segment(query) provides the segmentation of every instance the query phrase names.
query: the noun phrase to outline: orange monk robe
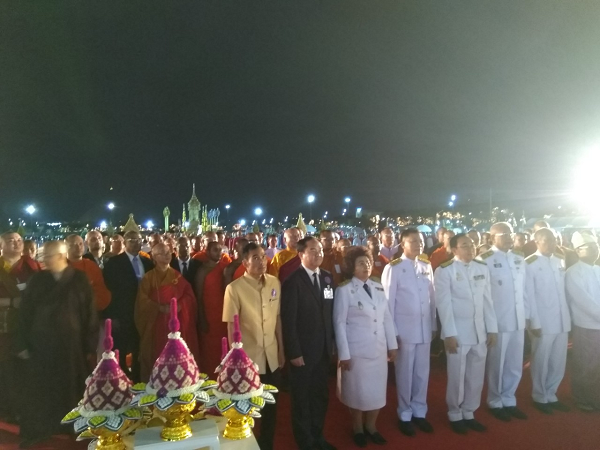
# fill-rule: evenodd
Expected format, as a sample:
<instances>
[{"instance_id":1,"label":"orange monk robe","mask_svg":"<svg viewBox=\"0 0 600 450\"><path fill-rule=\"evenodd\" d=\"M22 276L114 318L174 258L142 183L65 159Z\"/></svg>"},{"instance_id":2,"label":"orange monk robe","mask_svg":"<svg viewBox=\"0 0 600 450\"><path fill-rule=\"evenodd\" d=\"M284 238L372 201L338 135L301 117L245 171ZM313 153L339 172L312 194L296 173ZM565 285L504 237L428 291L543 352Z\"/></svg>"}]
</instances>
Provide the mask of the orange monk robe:
<instances>
[{"instance_id":1,"label":"orange monk robe","mask_svg":"<svg viewBox=\"0 0 600 450\"><path fill-rule=\"evenodd\" d=\"M382 274L383 270L385 267L389 262L389 260L384 256L380 254L375 259L374 257L374 261L372 269L371 276L381 279Z\"/></svg>"},{"instance_id":2,"label":"orange monk robe","mask_svg":"<svg viewBox=\"0 0 600 450\"><path fill-rule=\"evenodd\" d=\"M298 254L297 250L287 248L282 250L275 255L272 260L271 267L268 273L274 276L278 277L280 268L287 262L293 258Z\"/></svg>"},{"instance_id":3,"label":"orange monk robe","mask_svg":"<svg viewBox=\"0 0 600 450\"><path fill-rule=\"evenodd\" d=\"M214 376L214 371L221 361L221 341L223 337L227 337L227 324L222 321L223 313L224 293L225 291L223 273L228 264L222 257L219 262L206 261L198 270L195 280L195 290L197 298L199 311L200 343L200 357L199 364L202 372L208 373L209 377Z\"/></svg>"},{"instance_id":4,"label":"orange monk robe","mask_svg":"<svg viewBox=\"0 0 600 450\"><path fill-rule=\"evenodd\" d=\"M85 273L94 293L95 302L97 311L101 311L107 308L111 301L111 293L106 286L104 280L102 272L98 265L95 262L88 259L82 259L78 261L69 261L69 264L76 269Z\"/></svg>"},{"instance_id":5,"label":"orange monk robe","mask_svg":"<svg viewBox=\"0 0 600 450\"><path fill-rule=\"evenodd\" d=\"M246 273L246 269L243 263L235 270L233 277L233 281L239 278L245 274ZM267 273L271 273L269 271L271 267L272 263L271 259L267 257Z\"/></svg>"},{"instance_id":6,"label":"orange monk robe","mask_svg":"<svg viewBox=\"0 0 600 450\"><path fill-rule=\"evenodd\" d=\"M202 262L207 262L208 260L208 256L205 250L197 252L193 256L193 258ZM222 255L222 261L223 261L227 264L231 263L232 261L231 257L228 254L224 253Z\"/></svg>"},{"instance_id":7,"label":"orange monk robe","mask_svg":"<svg viewBox=\"0 0 600 450\"><path fill-rule=\"evenodd\" d=\"M178 311L178 319L180 323L179 331L195 359L199 359L199 350L197 330L197 303L191 285L179 272L169 266L166 271L162 272L157 269L150 270L144 276L140 284L136 301L134 315L135 324L140 336L140 360L141 376L143 380L149 379L154 363L159 356L168 340L170 313L170 302L172 298L177 299Z\"/></svg>"},{"instance_id":8,"label":"orange monk robe","mask_svg":"<svg viewBox=\"0 0 600 450\"><path fill-rule=\"evenodd\" d=\"M430 257L430 261L432 268L435 271L443 262L447 261L453 257L452 253L448 254L445 247L443 246L434 251Z\"/></svg>"},{"instance_id":9,"label":"orange monk robe","mask_svg":"<svg viewBox=\"0 0 600 450\"><path fill-rule=\"evenodd\" d=\"M323 261L320 267L325 270L329 271L333 277L334 285L339 285L343 281L342 266L342 260L341 253L334 249L324 250Z\"/></svg>"}]
</instances>

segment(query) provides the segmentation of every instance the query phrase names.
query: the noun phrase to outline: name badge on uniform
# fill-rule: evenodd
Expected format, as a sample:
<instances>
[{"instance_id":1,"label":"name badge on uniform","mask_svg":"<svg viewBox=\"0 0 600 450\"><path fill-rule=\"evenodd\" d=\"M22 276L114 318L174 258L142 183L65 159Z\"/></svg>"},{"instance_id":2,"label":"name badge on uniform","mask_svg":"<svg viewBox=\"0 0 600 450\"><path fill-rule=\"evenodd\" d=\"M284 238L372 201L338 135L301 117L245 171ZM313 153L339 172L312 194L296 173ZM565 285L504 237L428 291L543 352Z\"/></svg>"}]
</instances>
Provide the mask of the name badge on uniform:
<instances>
[{"instance_id":1,"label":"name badge on uniform","mask_svg":"<svg viewBox=\"0 0 600 450\"><path fill-rule=\"evenodd\" d=\"M472 278L475 280L483 280L485 279L485 275L476 275Z\"/></svg>"},{"instance_id":2,"label":"name badge on uniform","mask_svg":"<svg viewBox=\"0 0 600 450\"><path fill-rule=\"evenodd\" d=\"M361 310L363 310L363 306L362 302L359 301L358 304L358 308Z\"/></svg>"},{"instance_id":3,"label":"name badge on uniform","mask_svg":"<svg viewBox=\"0 0 600 450\"><path fill-rule=\"evenodd\" d=\"M379 287L374 288L379 291L384 291L384 289Z\"/></svg>"},{"instance_id":4,"label":"name badge on uniform","mask_svg":"<svg viewBox=\"0 0 600 450\"><path fill-rule=\"evenodd\" d=\"M502 264L500 263L496 263L492 266L494 266L494 268L502 268Z\"/></svg>"},{"instance_id":5,"label":"name badge on uniform","mask_svg":"<svg viewBox=\"0 0 600 450\"><path fill-rule=\"evenodd\" d=\"M26 283L20 283L16 285L20 292L21 291L25 290L26 286Z\"/></svg>"},{"instance_id":6,"label":"name badge on uniform","mask_svg":"<svg viewBox=\"0 0 600 450\"><path fill-rule=\"evenodd\" d=\"M336 273L340 274L341 273L341 269L339 264L335 264L334 266Z\"/></svg>"},{"instance_id":7,"label":"name badge on uniform","mask_svg":"<svg viewBox=\"0 0 600 450\"><path fill-rule=\"evenodd\" d=\"M522 261L523 260L516 259L518 260L514 260L514 264L516 265L520 265Z\"/></svg>"},{"instance_id":8,"label":"name badge on uniform","mask_svg":"<svg viewBox=\"0 0 600 450\"><path fill-rule=\"evenodd\" d=\"M333 293L333 289L328 285L324 290L324 298L327 299L333 299L334 297Z\"/></svg>"},{"instance_id":9,"label":"name badge on uniform","mask_svg":"<svg viewBox=\"0 0 600 450\"><path fill-rule=\"evenodd\" d=\"M271 293L271 297L270 301L274 301L276 297L277 293L276 289L272 289Z\"/></svg>"}]
</instances>

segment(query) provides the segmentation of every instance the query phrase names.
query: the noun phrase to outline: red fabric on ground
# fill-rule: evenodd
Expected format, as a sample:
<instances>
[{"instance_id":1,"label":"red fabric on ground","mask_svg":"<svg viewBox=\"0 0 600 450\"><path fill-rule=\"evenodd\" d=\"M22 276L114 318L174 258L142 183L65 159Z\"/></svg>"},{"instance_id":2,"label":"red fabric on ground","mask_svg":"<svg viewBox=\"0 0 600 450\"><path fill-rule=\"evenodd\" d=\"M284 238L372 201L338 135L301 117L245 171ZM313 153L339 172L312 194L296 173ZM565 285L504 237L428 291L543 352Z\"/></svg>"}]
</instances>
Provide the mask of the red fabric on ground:
<instances>
[{"instance_id":1,"label":"red fabric on ground","mask_svg":"<svg viewBox=\"0 0 600 450\"><path fill-rule=\"evenodd\" d=\"M470 432L465 436L456 435L450 429L446 415L445 392L446 377L444 365L436 358L432 363L429 391L429 409L428 418L436 430L430 435L418 432L415 437L409 438L401 434L397 428L395 388L392 384L388 388L388 405L381 411L378 421L379 430L389 443L381 449L424 450L457 450L474 449L497 450L515 449L538 450L600 450L600 412L586 413L576 410L571 397L568 373L558 392L559 399L573 409L567 413L556 412L548 417L534 409L531 402L531 386L530 371L526 369L517 393L519 406L530 418L523 421L514 419L508 423L501 422L490 415L484 401L475 415L488 429L485 433ZM350 450L359 448L353 445L349 414L344 406L335 398L335 378L330 378L330 401L325 430L326 439L340 450ZM296 450L291 428L290 403L289 394L283 391L279 397L275 450ZM36 450L85 450L88 442L77 443L62 436L32 448ZM18 446L17 428L0 422L0 450L16 450ZM380 448L372 443L367 448ZM486 394L484 389L483 400Z\"/></svg>"}]
</instances>

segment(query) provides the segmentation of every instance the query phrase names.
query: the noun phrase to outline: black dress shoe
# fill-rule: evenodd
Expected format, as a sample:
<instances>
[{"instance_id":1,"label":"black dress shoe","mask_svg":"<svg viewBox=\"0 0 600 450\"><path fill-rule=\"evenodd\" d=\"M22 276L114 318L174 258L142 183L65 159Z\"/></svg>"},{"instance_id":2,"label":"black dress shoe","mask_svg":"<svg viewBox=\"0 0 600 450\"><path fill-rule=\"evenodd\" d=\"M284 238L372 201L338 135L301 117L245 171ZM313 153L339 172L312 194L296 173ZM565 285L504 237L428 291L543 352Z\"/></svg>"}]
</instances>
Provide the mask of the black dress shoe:
<instances>
[{"instance_id":1,"label":"black dress shoe","mask_svg":"<svg viewBox=\"0 0 600 450\"><path fill-rule=\"evenodd\" d=\"M414 428L411 422L409 421L405 421L399 420L398 425L399 430L405 435L408 436L414 436L416 433Z\"/></svg>"},{"instance_id":2,"label":"black dress shoe","mask_svg":"<svg viewBox=\"0 0 600 450\"><path fill-rule=\"evenodd\" d=\"M510 406L512 407L504 407L504 410L512 417L522 420L526 420L528 417L525 413L515 406Z\"/></svg>"},{"instance_id":3,"label":"black dress shoe","mask_svg":"<svg viewBox=\"0 0 600 450\"><path fill-rule=\"evenodd\" d=\"M427 433L431 433L434 431L432 425L424 418L414 417L413 416L412 421L417 427L420 431Z\"/></svg>"},{"instance_id":4,"label":"black dress shoe","mask_svg":"<svg viewBox=\"0 0 600 450\"><path fill-rule=\"evenodd\" d=\"M463 434L461 435L467 434L468 430L464 420L461 420L457 421L451 421L450 424L453 431L458 434Z\"/></svg>"},{"instance_id":5,"label":"black dress shoe","mask_svg":"<svg viewBox=\"0 0 600 450\"><path fill-rule=\"evenodd\" d=\"M490 408L489 410L490 412L495 418L504 422L509 422L511 419L511 417L507 411L503 408Z\"/></svg>"},{"instance_id":6,"label":"black dress shoe","mask_svg":"<svg viewBox=\"0 0 600 450\"><path fill-rule=\"evenodd\" d=\"M549 404L537 402L534 401L533 403L535 408L539 410L541 412L545 414L549 415L553 414L552 408L549 405Z\"/></svg>"},{"instance_id":7,"label":"black dress shoe","mask_svg":"<svg viewBox=\"0 0 600 450\"><path fill-rule=\"evenodd\" d=\"M465 426L470 429L474 431L481 432L487 431L487 427L486 427L475 419L471 419L469 420L464 420Z\"/></svg>"},{"instance_id":8,"label":"black dress shoe","mask_svg":"<svg viewBox=\"0 0 600 450\"><path fill-rule=\"evenodd\" d=\"M563 412L569 412L570 410L571 409L564 404L559 401L555 401L557 402L550 402L547 404L550 408Z\"/></svg>"},{"instance_id":9,"label":"black dress shoe","mask_svg":"<svg viewBox=\"0 0 600 450\"><path fill-rule=\"evenodd\" d=\"M353 437L354 442L357 446L362 448L366 447L368 443L366 435L363 433L355 433Z\"/></svg>"},{"instance_id":10,"label":"black dress shoe","mask_svg":"<svg viewBox=\"0 0 600 450\"><path fill-rule=\"evenodd\" d=\"M387 443L387 441L380 433L376 431L372 433L371 433L366 430L365 431L366 436L370 438L373 443L379 445L383 445Z\"/></svg>"}]
</instances>

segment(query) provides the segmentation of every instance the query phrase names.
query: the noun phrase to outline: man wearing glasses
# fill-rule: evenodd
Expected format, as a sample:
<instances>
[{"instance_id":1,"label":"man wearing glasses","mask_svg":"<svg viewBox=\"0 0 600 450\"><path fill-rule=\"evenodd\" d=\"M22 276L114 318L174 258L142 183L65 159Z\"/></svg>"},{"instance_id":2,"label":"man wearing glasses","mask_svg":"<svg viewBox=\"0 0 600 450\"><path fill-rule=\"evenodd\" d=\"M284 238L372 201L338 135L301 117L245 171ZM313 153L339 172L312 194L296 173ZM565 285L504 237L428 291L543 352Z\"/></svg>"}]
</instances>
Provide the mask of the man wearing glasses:
<instances>
[{"instance_id":1,"label":"man wearing glasses","mask_svg":"<svg viewBox=\"0 0 600 450\"><path fill-rule=\"evenodd\" d=\"M475 247L472 240L465 234L458 234L450 239L450 247L455 257L441 264L434 274L434 281L436 300L440 321L442 326L441 337L444 341L447 358L447 388L446 399L449 410L448 415L452 430L459 434L466 434L469 429L480 432L486 431L486 427L474 419L474 412L479 408L484 379L487 348L495 345L497 337L498 327L490 290L490 273L485 262L475 260Z\"/></svg>"},{"instance_id":2,"label":"man wearing glasses","mask_svg":"<svg viewBox=\"0 0 600 450\"><path fill-rule=\"evenodd\" d=\"M134 321L134 309L139 285L145 273L152 269L154 265L151 260L140 255L142 240L141 235L135 231L129 231L124 235L125 245L125 252L111 258L105 263L104 272L105 282L112 295L112 300L109 306L103 312L103 317L112 319L114 347L119 349L120 365L125 372L129 374L126 362L127 354L132 353L131 379L136 382L140 381L139 376L139 338Z\"/></svg>"},{"instance_id":3,"label":"man wearing glasses","mask_svg":"<svg viewBox=\"0 0 600 450\"><path fill-rule=\"evenodd\" d=\"M515 393L521 379L523 363L524 333L526 323L525 300L526 266L523 253L511 249L513 245L513 230L509 223L499 222L491 226L490 233L493 246L490 250L477 257L488 265L491 279L491 295L498 323L498 343L488 351L487 364L487 374L488 390L487 403L491 412L497 419L507 422L513 417L519 419L526 419L527 415L517 408Z\"/></svg>"}]
</instances>

